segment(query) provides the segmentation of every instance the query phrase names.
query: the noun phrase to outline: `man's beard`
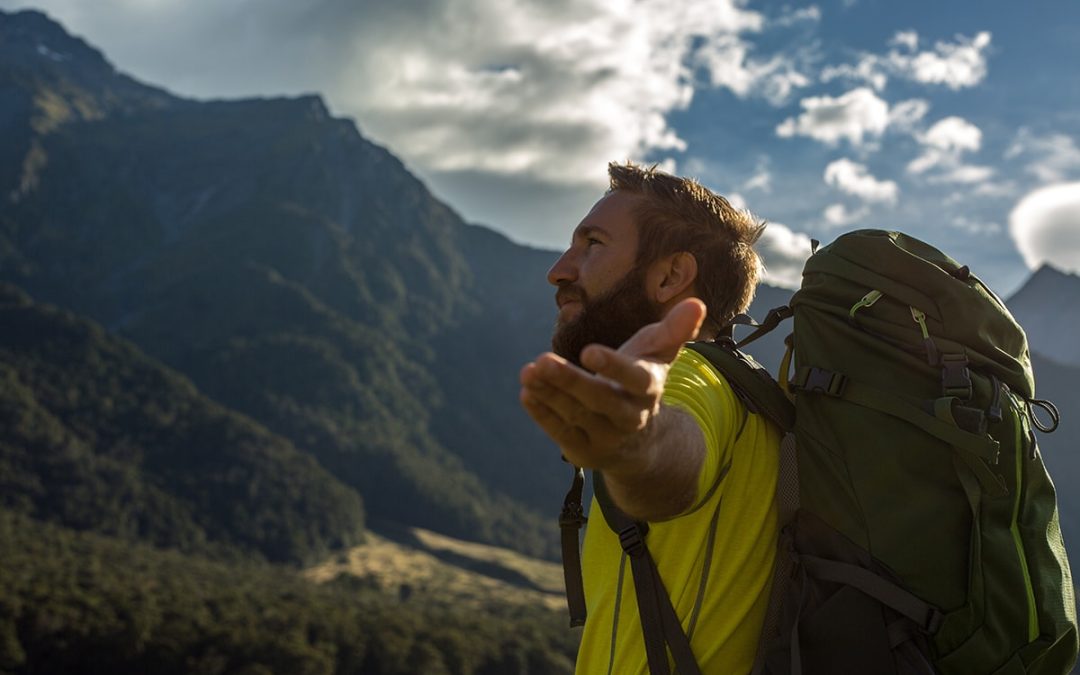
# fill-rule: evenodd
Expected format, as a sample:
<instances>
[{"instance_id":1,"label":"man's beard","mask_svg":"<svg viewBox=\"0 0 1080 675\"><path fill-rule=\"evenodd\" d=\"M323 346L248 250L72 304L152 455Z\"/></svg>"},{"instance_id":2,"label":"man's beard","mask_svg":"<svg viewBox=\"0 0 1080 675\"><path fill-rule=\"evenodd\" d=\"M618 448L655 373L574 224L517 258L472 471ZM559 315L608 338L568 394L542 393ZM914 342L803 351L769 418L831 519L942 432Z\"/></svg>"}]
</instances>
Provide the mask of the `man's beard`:
<instances>
[{"instance_id":1,"label":"man's beard","mask_svg":"<svg viewBox=\"0 0 1080 675\"><path fill-rule=\"evenodd\" d=\"M617 349L643 327L661 319L661 306L648 298L644 290L645 269L634 267L614 288L595 299L589 299L580 288L572 284L559 290L581 301L581 308L576 316L564 323L557 323L552 339L553 352L580 366L580 355L585 346L596 343Z\"/></svg>"}]
</instances>

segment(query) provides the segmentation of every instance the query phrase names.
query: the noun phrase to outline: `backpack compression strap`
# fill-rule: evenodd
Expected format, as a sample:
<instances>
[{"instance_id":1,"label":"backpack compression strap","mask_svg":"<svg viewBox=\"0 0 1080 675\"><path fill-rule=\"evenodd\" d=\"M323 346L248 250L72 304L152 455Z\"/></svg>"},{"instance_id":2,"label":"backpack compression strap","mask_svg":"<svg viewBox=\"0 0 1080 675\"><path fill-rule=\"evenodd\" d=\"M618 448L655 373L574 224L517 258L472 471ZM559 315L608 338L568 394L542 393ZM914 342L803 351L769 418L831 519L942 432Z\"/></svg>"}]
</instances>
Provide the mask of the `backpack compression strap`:
<instances>
[{"instance_id":1,"label":"backpack compression strap","mask_svg":"<svg viewBox=\"0 0 1080 675\"><path fill-rule=\"evenodd\" d=\"M574 466L574 477L571 487L566 496L559 520L561 535L561 549L566 593L571 627L583 626L586 620L586 611L580 554L579 532L587 520L583 512L582 497L584 482L584 470Z\"/></svg>"},{"instance_id":2,"label":"backpack compression strap","mask_svg":"<svg viewBox=\"0 0 1080 675\"><path fill-rule=\"evenodd\" d=\"M645 543L648 527L646 523L634 520L618 508L611 499L600 473L594 470L593 477L594 492L607 524L618 536L623 550L630 560L650 675L670 675L667 652L670 648L679 675L702 675L677 614L665 589L655 563Z\"/></svg>"}]
</instances>

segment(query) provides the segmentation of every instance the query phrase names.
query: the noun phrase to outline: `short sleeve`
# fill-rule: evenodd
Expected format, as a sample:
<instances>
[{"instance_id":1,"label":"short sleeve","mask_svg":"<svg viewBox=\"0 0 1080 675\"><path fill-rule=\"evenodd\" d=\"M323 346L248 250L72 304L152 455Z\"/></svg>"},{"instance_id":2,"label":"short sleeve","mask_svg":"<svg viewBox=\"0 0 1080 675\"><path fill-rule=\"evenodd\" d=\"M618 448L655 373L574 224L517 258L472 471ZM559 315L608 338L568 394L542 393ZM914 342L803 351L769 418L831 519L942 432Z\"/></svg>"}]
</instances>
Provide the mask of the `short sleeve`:
<instances>
[{"instance_id":1,"label":"short sleeve","mask_svg":"<svg viewBox=\"0 0 1080 675\"><path fill-rule=\"evenodd\" d=\"M705 439L706 455L698 478L697 495L692 511L716 493L730 463L734 442L747 414L746 408L739 400L727 382L706 359L693 350L683 348L669 372L662 400L663 404L679 408L690 415L697 421Z\"/></svg>"}]
</instances>

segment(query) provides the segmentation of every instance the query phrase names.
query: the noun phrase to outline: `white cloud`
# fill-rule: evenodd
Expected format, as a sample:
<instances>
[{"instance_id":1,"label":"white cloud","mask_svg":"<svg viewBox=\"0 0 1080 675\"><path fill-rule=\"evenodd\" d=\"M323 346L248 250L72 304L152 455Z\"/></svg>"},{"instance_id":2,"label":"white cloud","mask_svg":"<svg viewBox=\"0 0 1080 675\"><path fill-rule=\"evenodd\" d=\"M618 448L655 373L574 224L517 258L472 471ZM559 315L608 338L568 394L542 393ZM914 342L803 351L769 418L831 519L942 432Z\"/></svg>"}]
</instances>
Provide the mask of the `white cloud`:
<instances>
[{"instance_id":1,"label":"white cloud","mask_svg":"<svg viewBox=\"0 0 1080 675\"><path fill-rule=\"evenodd\" d=\"M973 191L975 195L992 198L1002 198L1011 197L1015 195L1017 191L1017 186L1015 182L1006 180L999 182L983 182L976 186Z\"/></svg>"},{"instance_id":2,"label":"white cloud","mask_svg":"<svg viewBox=\"0 0 1080 675\"><path fill-rule=\"evenodd\" d=\"M726 198L733 207L737 209L744 210L748 208L748 206L745 198L741 193L735 192L727 195Z\"/></svg>"},{"instance_id":3,"label":"white cloud","mask_svg":"<svg viewBox=\"0 0 1080 675\"><path fill-rule=\"evenodd\" d=\"M767 60L753 59L749 55L751 45L734 35L725 35L702 44L693 55L693 62L707 69L710 75L710 82L713 87L729 89L740 98L760 96L774 105L780 105L788 99L793 90L805 87L812 83L810 78L798 70L794 62L787 56L776 56Z\"/></svg>"},{"instance_id":4,"label":"white cloud","mask_svg":"<svg viewBox=\"0 0 1080 675\"><path fill-rule=\"evenodd\" d=\"M869 209L864 206L850 212L847 207L841 203L835 203L826 207L823 212L823 216L828 224L835 227L846 226L856 223L869 215Z\"/></svg>"},{"instance_id":5,"label":"white cloud","mask_svg":"<svg viewBox=\"0 0 1080 675\"><path fill-rule=\"evenodd\" d=\"M754 174L742 184L741 189L749 191L754 190L759 190L767 193L771 191L772 183L772 175L769 169L769 165L767 157L759 158Z\"/></svg>"},{"instance_id":6,"label":"white cloud","mask_svg":"<svg viewBox=\"0 0 1080 675\"><path fill-rule=\"evenodd\" d=\"M881 181L870 174L866 166L845 158L832 161L824 170L824 179L826 183L835 187L846 193L856 196L866 202L878 202L895 204L899 193L898 185L893 181L889 180Z\"/></svg>"},{"instance_id":7,"label":"white cloud","mask_svg":"<svg viewBox=\"0 0 1080 675\"><path fill-rule=\"evenodd\" d=\"M835 145L841 140L846 140L854 146L861 145L867 137L880 137L888 125L888 104L868 88L858 88L836 98L825 96L804 98L799 102L804 112L796 118L789 118L776 127L776 132L780 137L806 136L830 145Z\"/></svg>"},{"instance_id":8,"label":"white cloud","mask_svg":"<svg viewBox=\"0 0 1080 675\"><path fill-rule=\"evenodd\" d=\"M778 103L809 82L784 56L758 56L746 36L766 30L766 18L737 0L702 3L692 0L586 0L554 4L541 0L471 0L464 4L421 0L440 11L406 21L408 31L387 30L376 24L355 40L355 62L341 72L341 105L356 113L365 128L423 171L511 174L554 183L577 183L607 159L642 159L660 152L686 150L686 144L666 121L670 113L687 108L701 83L694 73L704 73L709 86L728 89L740 97L759 96Z\"/></svg>"},{"instance_id":9,"label":"white cloud","mask_svg":"<svg viewBox=\"0 0 1080 675\"><path fill-rule=\"evenodd\" d=\"M981 221L963 216L958 216L952 220L952 226L969 234L979 236L987 236L996 235L1002 232L1002 226L998 223Z\"/></svg>"},{"instance_id":10,"label":"white cloud","mask_svg":"<svg viewBox=\"0 0 1080 675\"><path fill-rule=\"evenodd\" d=\"M989 180L995 175L995 171L992 167L973 165L959 165L946 170L930 178L933 182L937 182L971 184L982 183Z\"/></svg>"},{"instance_id":11,"label":"white cloud","mask_svg":"<svg viewBox=\"0 0 1080 675\"><path fill-rule=\"evenodd\" d=\"M858 82L865 82L878 92L883 91L889 79L880 66L880 59L873 55L864 55L854 64L843 64L828 66L822 69L820 76L821 81L826 83L838 79L845 79Z\"/></svg>"},{"instance_id":12,"label":"white cloud","mask_svg":"<svg viewBox=\"0 0 1080 675\"><path fill-rule=\"evenodd\" d=\"M918 82L932 84L942 84L953 90L974 86L980 83L987 74L986 57L985 53L991 42L991 33L981 32L972 38L957 36L955 43L938 42L933 50L914 53L910 53L894 50L889 53L886 61L890 70L899 75ZM903 45L914 51L910 37L906 37Z\"/></svg>"},{"instance_id":13,"label":"white cloud","mask_svg":"<svg viewBox=\"0 0 1080 675\"><path fill-rule=\"evenodd\" d=\"M1064 270L1080 274L1080 182L1055 184L1033 191L1020 200L1009 215L1009 230L1026 264L1034 269L1046 262Z\"/></svg>"},{"instance_id":14,"label":"white cloud","mask_svg":"<svg viewBox=\"0 0 1080 675\"><path fill-rule=\"evenodd\" d=\"M796 69L792 63L785 59L778 57L769 64L769 74L760 80L760 95L773 105L778 107L784 104L795 90L807 87L812 83L810 78Z\"/></svg>"},{"instance_id":15,"label":"white cloud","mask_svg":"<svg viewBox=\"0 0 1080 675\"><path fill-rule=\"evenodd\" d=\"M959 117L951 116L937 122L925 132L916 136L923 147L922 153L907 165L907 171L912 174L919 175L935 170L930 179L936 182L961 183L976 183L988 180L995 174L994 169L985 166L965 165L961 159L965 153L979 151L982 143L982 132L977 126Z\"/></svg>"},{"instance_id":16,"label":"white cloud","mask_svg":"<svg viewBox=\"0 0 1080 675\"><path fill-rule=\"evenodd\" d=\"M867 83L879 91L883 90L890 75L925 84L943 85L954 90L971 87L979 84L987 75L986 53L991 43L991 33L982 31L972 38L957 36L955 42L937 42L932 50L918 51L919 37L915 31L900 31L889 42L893 48L883 55L868 53L860 54L856 62L828 66L822 70L821 78L824 83L840 78Z\"/></svg>"},{"instance_id":17,"label":"white cloud","mask_svg":"<svg viewBox=\"0 0 1080 675\"><path fill-rule=\"evenodd\" d=\"M780 102L811 82L794 55L800 44L759 50L750 41L772 27L767 17L743 0L459 0L347 1L219 0L39 0L34 3L103 49L122 69L185 95L228 98L322 92L334 114L355 117L364 135L390 147L405 163L474 220L493 222L512 230L539 229L566 217L544 213L549 204L537 201L513 211L487 209L481 192L498 183L532 181L538 193L553 185L568 194L586 182L594 190L605 186L604 164L610 160L650 158L685 149L685 143L667 121L671 113L688 108L698 87L726 87L739 96ZM781 13L781 22L814 22L821 10L809 8Z\"/></svg>"},{"instance_id":18,"label":"white cloud","mask_svg":"<svg viewBox=\"0 0 1080 675\"><path fill-rule=\"evenodd\" d=\"M800 285L802 270L806 260L811 255L811 240L808 235L792 231L788 226L778 223L769 222L755 248L765 263L765 281L772 285L795 289Z\"/></svg>"},{"instance_id":19,"label":"white cloud","mask_svg":"<svg viewBox=\"0 0 1080 675\"><path fill-rule=\"evenodd\" d=\"M918 125L929 111L930 105L928 101L921 99L908 99L895 104L889 111L889 127L905 133L914 133Z\"/></svg>"},{"instance_id":20,"label":"white cloud","mask_svg":"<svg viewBox=\"0 0 1080 675\"><path fill-rule=\"evenodd\" d=\"M977 151L981 148L982 132L978 127L960 117L952 116L943 119L934 124L920 139L925 145L945 151Z\"/></svg>"},{"instance_id":21,"label":"white cloud","mask_svg":"<svg viewBox=\"0 0 1080 675\"><path fill-rule=\"evenodd\" d=\"M1044 183L1062 182L1070 178L1080 176L1080 150L1072 137L1059 133L1051 133L1044 135L1035 135L1028 127L1022 127L1005 154L1006 159L1021 157L1028 161L1025 170Z\"/></svg>"},{"instance_id":22,"label":"white cloud","mask_svg":"<svg viewBox=\"0 0 1080 675\"><path fill-rule=\"evenodd\" d=\"M771 26L787 27L805 22L815 23L820 21L822 17L821 9L816 5L809 6L795 10L789 8L785 9L783 14L769 22Z\"/></svg>"},{"instance_id":23,"label":"white cloud","mask_svg":"<svg viewBox=\"0 0 1080 675\"><path fill-rule=\"evenodd\" d=\"M913 30L897 32L890 41L890 45L906 47L908 51L914 52L918 48L919 38L917 32Z\"/></svg>"}]
</instances>

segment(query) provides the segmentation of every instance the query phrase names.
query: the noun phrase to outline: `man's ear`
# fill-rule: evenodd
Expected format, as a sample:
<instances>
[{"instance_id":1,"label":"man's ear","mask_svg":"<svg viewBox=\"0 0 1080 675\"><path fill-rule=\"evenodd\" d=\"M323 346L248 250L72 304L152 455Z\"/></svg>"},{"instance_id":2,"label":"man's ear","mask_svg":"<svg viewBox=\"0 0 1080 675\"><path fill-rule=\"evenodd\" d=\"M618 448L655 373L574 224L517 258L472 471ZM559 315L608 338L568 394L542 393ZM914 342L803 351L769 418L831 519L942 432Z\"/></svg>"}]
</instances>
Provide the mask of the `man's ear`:
<instances>
[{"instance_id":1,"label":"man's ear","mask_svg":"<svg viewBox=\"0 0 1080 675\"><path fill-rule=\"evenodd\" d=\"M698 268L696 258L691 253L683 251L662 258L655 263L652 272L652 287L654 299L661 304L665 304L675 298L679 298L689 291L692 292L698 275Z\"/></svg>"}]
</instances>

